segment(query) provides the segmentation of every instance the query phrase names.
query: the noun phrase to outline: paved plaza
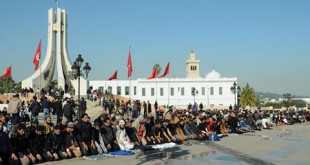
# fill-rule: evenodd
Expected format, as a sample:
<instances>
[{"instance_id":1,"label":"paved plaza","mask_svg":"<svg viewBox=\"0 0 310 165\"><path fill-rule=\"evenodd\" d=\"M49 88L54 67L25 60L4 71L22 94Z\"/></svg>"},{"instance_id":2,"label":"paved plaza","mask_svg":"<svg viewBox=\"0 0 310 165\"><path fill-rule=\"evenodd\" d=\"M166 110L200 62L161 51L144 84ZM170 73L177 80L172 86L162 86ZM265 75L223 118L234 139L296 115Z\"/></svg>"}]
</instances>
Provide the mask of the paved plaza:
<instances>
[{"instance_id":1,"label":"paved plaza","mask_svg":"<svg viewBox=\"0 0 310 165\"><path fill-rule=\"evenodd\" d=\"M192 145L191 146L177 145L175 147L166 149L159 150L141 151L137 150L135 155L129 156L117 156L112 158L105 156L97 156L98 160L83 160L83 158L78 158L53 162L43 163L49 165L79 165L86 164L90 165L105 164L115 164L120 165L125 164L127 165L136 164L163 165L170 164L184 165L193 164L197 165L202 164L274 164L279 164L288 165L292 164L297 165L310 164L310 158L308 154L310 153L310 122L305 122L307 123L274 127L272 130L257 131L253 133L248 133L239 135L235 134L230 134L229 137L222 138L221 141L212 142L208 141L190 141ZM88 113L93 121L101 112L102 108L98 106L89 108ZM55 120L55 116L53 116L54 122Z\"/></svg>"}]
</instances>

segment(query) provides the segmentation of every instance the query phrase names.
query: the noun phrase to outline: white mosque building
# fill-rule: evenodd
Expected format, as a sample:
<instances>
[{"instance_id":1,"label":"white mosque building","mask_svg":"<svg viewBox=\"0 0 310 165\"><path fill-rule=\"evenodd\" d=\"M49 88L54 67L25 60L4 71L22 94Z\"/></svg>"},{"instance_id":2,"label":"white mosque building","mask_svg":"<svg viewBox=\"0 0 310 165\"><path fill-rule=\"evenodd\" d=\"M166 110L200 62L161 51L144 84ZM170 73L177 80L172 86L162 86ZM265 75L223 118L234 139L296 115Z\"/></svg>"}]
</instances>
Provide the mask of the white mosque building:
<instances>
[{"instance_id":1,"label":"white mosque building","mask_svg":"<svg viewBox=\"0 0 310 165\"><path fill-rule=\"evenodd\" d=\"M101 91L109 90L114 95L118 95L142 101L149 101L153 104L157 99L158 105L174 105L180 107L186 107L189 103L193 104L195 102L198 104L202 103L205 108L215 109L218 108L227 108L231 105L233 106L236 102L236 95L231 90L233 83L237 81L237 77L223 77L217 72L214 69L204 77L199 77L199 65L200 61L195 58L195 54L192 50L190 53L190 59L186 61L186 78L167 78L153 79L149 80L140 78L136 80L124 80L110 81L106 80L94 81L90 80L89 85Z\"/></svg>"}]
</instances>

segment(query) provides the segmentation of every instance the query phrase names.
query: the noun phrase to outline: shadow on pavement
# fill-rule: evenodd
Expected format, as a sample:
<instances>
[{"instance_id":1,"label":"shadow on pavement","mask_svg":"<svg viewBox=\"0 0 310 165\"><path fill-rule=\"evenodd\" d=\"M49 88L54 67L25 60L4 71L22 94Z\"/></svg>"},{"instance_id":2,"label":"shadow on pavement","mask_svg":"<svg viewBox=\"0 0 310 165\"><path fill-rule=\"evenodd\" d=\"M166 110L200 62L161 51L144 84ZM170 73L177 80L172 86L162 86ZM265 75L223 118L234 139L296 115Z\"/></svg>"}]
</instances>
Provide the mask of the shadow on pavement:
<instances>
[{"instance_id":1,"label":"shadow on pavement","mask_svg":"<svg viewBox=\"0 0 310 165\"><path fill-rule=\"evenodd\" d=\"M154 162L159 160L163 162L164 161L166 161L170 159L177 159L184 156L189 155L190 152L187 150L181 149L181 147L177 146L176 147L163 149L150 150L142 151L139 153L137 153L136 159L140 160L138 161L140 162L136 165L140 165L147 162L149 163L153 161L155 161Z\"/></svg>"}]
</instances>

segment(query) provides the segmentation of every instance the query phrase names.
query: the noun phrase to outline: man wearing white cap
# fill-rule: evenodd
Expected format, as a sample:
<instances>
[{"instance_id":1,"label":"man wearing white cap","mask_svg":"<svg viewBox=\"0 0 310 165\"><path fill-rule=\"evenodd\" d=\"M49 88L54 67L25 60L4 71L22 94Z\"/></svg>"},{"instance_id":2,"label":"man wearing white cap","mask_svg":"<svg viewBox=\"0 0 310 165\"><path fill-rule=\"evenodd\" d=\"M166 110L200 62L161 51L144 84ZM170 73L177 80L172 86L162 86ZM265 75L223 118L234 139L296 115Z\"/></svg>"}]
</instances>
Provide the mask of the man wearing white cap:
<instances>
[{"instance_id":1,"label":"man wearing white cap","mask_svg":"<svg viewBox=\"0 0 310 165\"><path fill-rule=\"evenodd\" d=\"M120 120L117 130L116 134L116 138L118 142L119 146L121 149L122 150L129 150L134 148L134 143L130 142L130 140L126 133L125 125L125 121L124 120Z\"/></svg>"}]
</instances>

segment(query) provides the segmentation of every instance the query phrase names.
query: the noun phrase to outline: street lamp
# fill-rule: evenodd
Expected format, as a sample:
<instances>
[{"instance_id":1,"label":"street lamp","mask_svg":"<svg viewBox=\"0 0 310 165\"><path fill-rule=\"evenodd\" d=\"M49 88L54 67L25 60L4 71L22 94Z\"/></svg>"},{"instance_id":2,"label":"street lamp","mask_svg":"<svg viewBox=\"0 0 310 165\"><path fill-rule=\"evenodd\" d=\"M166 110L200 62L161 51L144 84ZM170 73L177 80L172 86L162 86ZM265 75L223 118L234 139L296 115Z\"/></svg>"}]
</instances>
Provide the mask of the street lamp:
<instances>
[{"instance_id":1,"label":"street lamp","mask_svg":"<svg viewBox=\"0 0 310 165\"><path fill-rule=\"evenodd\" d=\"M194 95L194 105L195 103L195 97L198 93L198 90L195 89L195 87L193 87L191 93L193 97Z\"/></svg>"},{"instance_id":2,"label":"street lamp","mask_svg":"<svg viewBox=\"0 0 310 165\"><path fill-rule=\"evenodd\" d=\"M234 92L235 102L234 108L236 108L237 104L237 101L236 96L240 90L241 89L240 86L238 86L236 82L234 82L230 89L233 94Z\"/></svg>"},{"instance_id":3,"label":"street lamp","mask_svg":"<svg viewBox=\"0 0 310 165\"><path fill-rule=\"evenodd\" d=\"M83 56L79 54L77 59L76 60L73 64L71 68L72 70L72 74L76 80L77 78L78 80L78 108L77 115L78 119L79 119L81 115L80 112L80 107L79 109L80 101L80 79L81 75L83 78L83 73L81 71L81 67L84 60L82 57ZM90 68L88 61L85 66L84 65L83 69L85 72L85 76L87 80L88 76L88 75L91 69L91 66Z\"/></svg>"},{"instance_id":4,"label":"street lamp","mask_svg":"<svg viewBox=\"0 0 310 165\"><path fill-rule=\"evenodd\" d=\"M287 101L289 106L290 106L291 94L289 93L284 93L283 95L284 99L285 97Z\"/></svg>"}]
</instances>

